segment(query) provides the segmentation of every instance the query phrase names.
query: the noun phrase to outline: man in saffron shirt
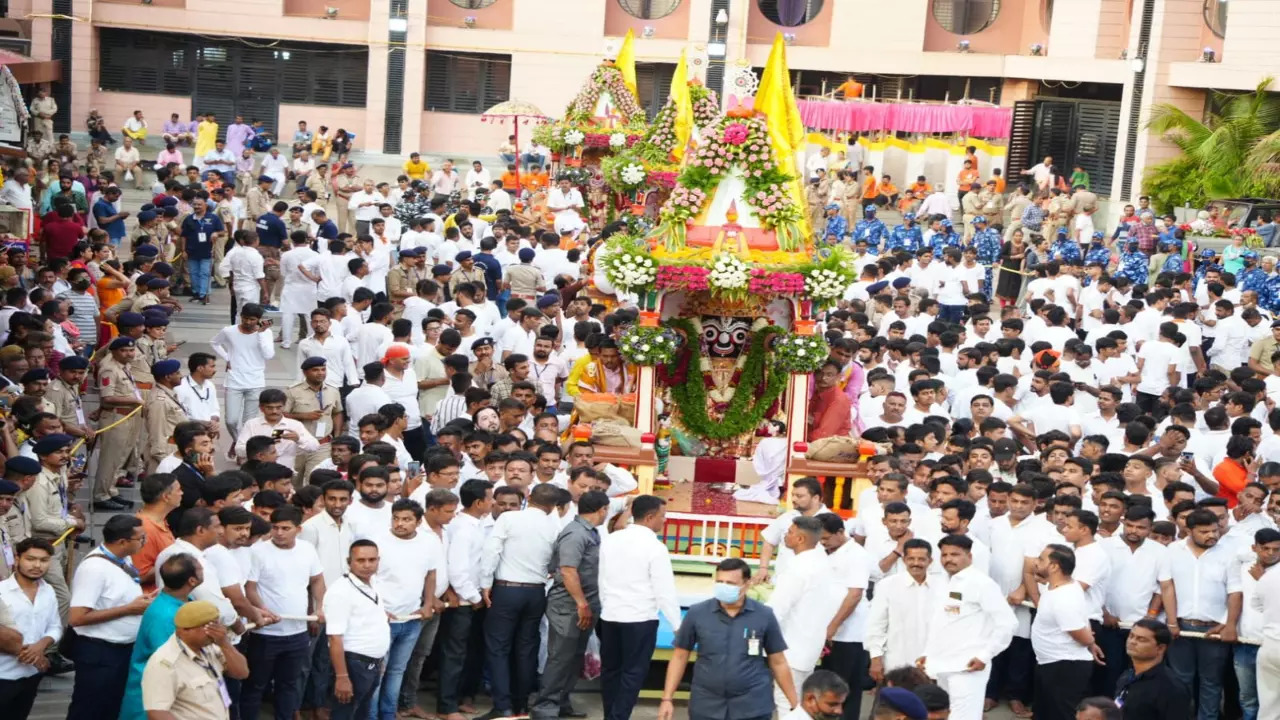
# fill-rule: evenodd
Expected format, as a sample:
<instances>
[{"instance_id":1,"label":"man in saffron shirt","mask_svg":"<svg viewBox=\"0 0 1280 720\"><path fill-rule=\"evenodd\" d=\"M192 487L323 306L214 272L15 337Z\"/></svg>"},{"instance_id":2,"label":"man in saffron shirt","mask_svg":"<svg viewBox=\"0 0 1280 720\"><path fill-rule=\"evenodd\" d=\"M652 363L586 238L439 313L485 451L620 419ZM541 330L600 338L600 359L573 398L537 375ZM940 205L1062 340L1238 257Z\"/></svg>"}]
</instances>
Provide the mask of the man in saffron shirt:
<instances>
[{"instance_id":1,"label":"man in saffron shirt","mask_svg":"<svg viewBox=\"0 0 1280 720\"><path fill-rule=\"evenodd\" d=\"M828 359L815 376L815 390L810 402L810 417L807 438L810 443L828 436L851 436L851 404L848 397L838 386L842 368L836 360Z\"/></svg>"},{"instance_id":2,"label":"man in saffron shirt","mask_svg":"<svg viewBox=\"0 0 1280 720\"><path fill-rule=\"evenodd\" d=\"M1217 485L1215 495L1227 500L1229 508L1234 508L1238 502L1238 495L1256 474L1254 467L1254 447L1251 439L1247 436L1232 436L1227 440L1226 456L1213 470L1213 477ZM1200 483L1205 490L1209 490L1204 483Z\"/></svg>"}]
</instances>

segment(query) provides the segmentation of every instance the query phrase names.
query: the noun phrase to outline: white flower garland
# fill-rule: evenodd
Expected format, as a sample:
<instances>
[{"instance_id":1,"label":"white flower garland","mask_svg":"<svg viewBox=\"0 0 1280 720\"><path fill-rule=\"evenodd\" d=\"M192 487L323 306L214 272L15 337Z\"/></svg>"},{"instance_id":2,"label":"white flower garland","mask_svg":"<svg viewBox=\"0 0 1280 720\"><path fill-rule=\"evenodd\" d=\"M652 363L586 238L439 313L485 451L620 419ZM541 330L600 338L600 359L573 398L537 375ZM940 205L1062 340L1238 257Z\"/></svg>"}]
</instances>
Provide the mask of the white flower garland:
<instances>
[{"instance_id":1,"label":"white flower garland","mask_svg":"<svg viewBox=\"0 0 1280 720\"><path fill-rule=\"evenodd\" d=\"M708 277L709 283L712 287L727 290L734 290L744 288L748 285L750 277L750 271L747 265L736 255L722 255L716 257Z\"/></svg>"},{"instance_id":2,"label":"white flower garland","mask_svg":"<svg viewBox=\"0 0 1280 720\"><path fill-rule=\"evenodd\" d=\"M643 166L637 163L633 163L626 166L621 170L620 175L621 179L628 185L638 185L642 183L646 176L646 172Z\"/></svg>"},{"instance_id":3,"label":"white flower garland","mask_svg":"<svg viewBox=\"0 0 1280 720\"><path fill-rule=\"evenodd\" d=\"M564 132L563 139L565 144L571 146L579 145L584 141L585 135L582 131L575 129L569 129Z\"/></svg>"},{"instance_id":4,"label":"white flower garland","mask_svg":"<svg viewBox=\"0 0 1280 720\"><path fill-rule=\"evenodd\" d=\"M620 148L625 146L627 142L627 138L625 134L621 133L612 133L609 138L609 145L614 148Z\"/></svg>"},{"instance_id":5,"label":"white flower garland","mask_svg":"<svg viewBox=\"0 0 1280 720\"><path fill-rule=\"evenodd\" d=\"M846 277L833 270L821 268L812 271L805 278L805 290L813 299L829 299L842 297L847 287Z\"/></svg>"}]
</instances>

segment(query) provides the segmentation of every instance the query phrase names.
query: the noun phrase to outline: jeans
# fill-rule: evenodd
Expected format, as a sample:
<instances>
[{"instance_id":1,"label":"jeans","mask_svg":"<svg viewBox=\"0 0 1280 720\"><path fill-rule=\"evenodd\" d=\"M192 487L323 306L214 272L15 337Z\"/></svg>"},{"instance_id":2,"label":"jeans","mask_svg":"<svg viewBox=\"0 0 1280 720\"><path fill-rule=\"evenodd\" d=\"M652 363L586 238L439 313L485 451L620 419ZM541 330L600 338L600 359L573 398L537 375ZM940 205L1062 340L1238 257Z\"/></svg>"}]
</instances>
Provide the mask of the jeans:
<instances>
[{"instance_id":1,"label":"jeans","mask_svg":"<svg viewBox=\"0 0 1280 720\"><path fill-rule=\"evenodd\" d=\"M395 720L398 697L406 669L423 626L419 621L391 623L391 645L386 657L386 664L380 687L376 690L369 717L373 720Z\"/></svg>"},{"instance_id":2,"label":"jeans","mask_svg":"<svg viewBox=\"0 0 1280 720\"><path fill-rule=\"evenodd\" d=\"M435 614L431 620L424 624L414 645L406 671L402 680L398 701L400 709L407 711L417 706L417 695L421 679L422 669L427 657L430 653L434 644L435 636L440 624L440 614Z\"/></svg>"},{"instance_id":3,"label":"jeans","mask_svg":"<svg viewBox=\"0 0 1280 720\"><path fill-rule=\"evenodd\" d=\"M209 291L210 275L212 264L212 258L195 259L187 257L187 263L188 271L191 277L192 291L194 297L207 297Z\"/></svg>"},{"instance_id":4,"label":"jeans","mask_svg":"<svg viewBox=\"0 0 1280 720\"><path fill-rule=\"evenodd\" d=\"M246 645L250 675L243 683L240 700L241 718L259 718L263 696L269 685L274 687L273 704L275 720L292 720L301 705L303 672L310 659L308 652L308 634L305 632L287 636L269 636L255 633L242 643Z\"/></svg>"},{"instance_id":5,"label":"jeans","mask_svg":"<svg viewBox=\"0 0 1280 720\"><path fill-rule=\"evenodd\" d=\"M1198 720L1217 720L1222 693L1222 677L1231 649L1230 645L1218 641L1184 638L1179 638L1169 647L1168 661L1171 668L1192 694L1196 703ZM1198 623L1180 620L1179 625L1184 630L1203 632L1213 626L1208 623Z\"/></svg>"},{"instance_id":6,"label":"jeans","mask_svg":"<svg viewBox=\"0 0 1280 720\"><path fill-rule=\"evenodd\" d=\"M1243 720L1256 720L1259 716L1259 699L1257 683L1257 659L1259 646L1244 644L1234 646L1234 669L1240 688L1240 703L1243 713Z\"/></svg>"},{"instance_id":7,"label":"jeans","mask_svg":"<svg viewBox=\"0 0 1280 720\"><path fill-rule=\"evenodd\" d=\"M503 162L507 164L514 163L516 159L516 155L512 153L500 153L500 157Z\"/></svg>"},{"instance_id":8,"label":"jeans","mask_svg":"<svg viewBox=\"0 0 1280 720\"><path fill-rule=\"evenodd\" d=\"M966 305L947 305L939 304L940 311L938 318L941 322L955 323L957 324L962 322Z\"/></svg>"},{"instance_id":9,"label":"jeans","mask_svg":"<svg viewBox=\"0 0 1280 720\"><path fill-rule=\"evenodd\" d=\"M332 696L334 673L329 651L328 638L323 623L321 623L317 634L308 638L308 654L309 660L304 666L301 684L302 690L302 709L328 708Z\"/></svg>"},{"instance_id":10,"label":"jeans","mask_svg":"<svg viewBox=\"0 0 1280 720\"><path fill-rule=\"evenodd\" d=\"M226 406L226 425L234 445L240 427L248 420L256 417L259 411L258 406L258 398L264 388L259 387L255 388L226 388L225 394Z\"/></svg>"},{"instance_id":11,"label":"jeans","mask_svg":"<svg viewBox=\"0 0 1280 720\"><path fill-rule=\"evenodd\" d=\"M495 583L491 592L491 603L485 622L486 655L491 675L491 693L495 709L502 711L523 711L528 705L530 694L533 690L539 649L539 626L546 607L545 592L541 585L525 587Z\"/></svg>"},{"instance_id":12,"label":"jeans","mask_svg":"<svg viewBox=\"0 0 1280 720\"><path fill-rule=\"evenodd\" d=\"M1094 695L1114 695L1121 676L1131 665L1125 647L1130 630L1102 626L1095 633L1096 642L1103 651L1106 663L1104 667L1094 666Z\"/></svg>"}]
</instances>

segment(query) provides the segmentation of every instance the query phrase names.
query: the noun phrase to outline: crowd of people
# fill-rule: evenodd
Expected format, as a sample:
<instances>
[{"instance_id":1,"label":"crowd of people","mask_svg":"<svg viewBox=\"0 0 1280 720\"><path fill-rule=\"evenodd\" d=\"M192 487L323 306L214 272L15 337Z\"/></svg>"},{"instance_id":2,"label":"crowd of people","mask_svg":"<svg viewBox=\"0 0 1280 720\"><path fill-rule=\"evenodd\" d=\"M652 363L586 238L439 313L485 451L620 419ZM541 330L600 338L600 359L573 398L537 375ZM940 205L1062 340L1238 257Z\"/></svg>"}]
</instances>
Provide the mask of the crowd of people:
<instances>
[{"instance_id":1,"label":"crowd of people","mask_svg":"<svg viewBox=\"0 0 1280 720\"><path fill-rule=\"evenodd\" d=\"M481 717L583 717L570 695L582 674L600 675L605 720L630 718L647 676L662 616L675 632L658 714L667 719L692 661L689 714L697 718L858 719L868 689L874 718L974 720L1003 702L1015 716L1057 719L1276 717L1280 707L1280 501L1280 326L1275 263L1245 248L1187 256L1182 231L1138 200L1109 234L1093 223L1099 207L1085 174L1063 181L1048 157L1006 196L1002 177L980 185L974 156L957 199L921 180L903 192L857 160L834 172L827 152L806 166L816 241L849 246L860 277L819 323L831 355L815 377L805 440L858 437L881 448L866 464L872 487L847 498L813 477L789 483L786 510L762 532L758 564L730 558L716 567L713 597L681 610L664 535L666 506L621 466L597 460L598 445L568 435L574 400L583 393L634 393L641 373L620 355L618 341L638 312L594 303L582 261L601 235L579 188L532 167L493 178L480 161L464 173L411 154L395 184L368 177L350 162L350 135L298 125L286 160L268 134L237 117L220 141L216 116L166 123L155 164L138 159L148 131L140 111L123 128L119 149L99 118L88 155L63 146L26 167L8 171L0 201L33 210L37 250L15 245L0 255L0 380L7 416L1 431L0 705L25 719L47 674L76 672L68 717L259 717L268 700L274 717L446 718ZM231 299L229 324L182 363L166 334L172 315L222 285ZM134 211L122 203L122 184L155 176L151 197ZM272 388L267 366L282 351L295 377ZM435 708L423 709L419 689L435 672ZM904 222L890 231L876 213L897 206Z\"/></svg>"}]
</instances>

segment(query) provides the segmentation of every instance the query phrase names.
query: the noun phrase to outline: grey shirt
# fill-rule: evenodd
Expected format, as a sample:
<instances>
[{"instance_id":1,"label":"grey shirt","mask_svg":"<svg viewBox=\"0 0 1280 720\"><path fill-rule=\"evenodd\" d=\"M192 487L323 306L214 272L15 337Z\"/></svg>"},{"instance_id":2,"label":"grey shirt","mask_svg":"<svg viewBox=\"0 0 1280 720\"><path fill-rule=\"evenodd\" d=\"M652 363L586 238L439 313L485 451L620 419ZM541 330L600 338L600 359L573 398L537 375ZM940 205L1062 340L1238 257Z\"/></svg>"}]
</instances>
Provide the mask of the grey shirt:
<instances>
[{"instance_id":1,"label":"grey shirt","mask_svg":"<svg viewBox=\"0 0 1280 720\"><path fill-rule=\"evenodd\" d=\"M719 719L728 720L761 716L771 709L773 698L773 677L768 664L768 655L784 652L787 647L773 610L749 597L740 612L734 618L728 615L718 601L711 599L690 606L674 640L675 647L697 652L698 659L694 666L689 705L689 716L701 720ZM760 649L756 655L748 654L754 644Z\"/></svg>"},{"instance_id":2,"label":"grey shirt","mask_svg":"<svg viewBox=\"0 0 1280 720\"><path fill-rule=\"evenodd\" d=\"M565 585L561 567L577 567L582 590L589 604L594 607L599 606L598 581L600 539L597 529L581 516L575 516L561 531L555 541L549 563L549 570L555 580L548 595L548 602L574 602Z\"/></svg>"}]
</instances>

